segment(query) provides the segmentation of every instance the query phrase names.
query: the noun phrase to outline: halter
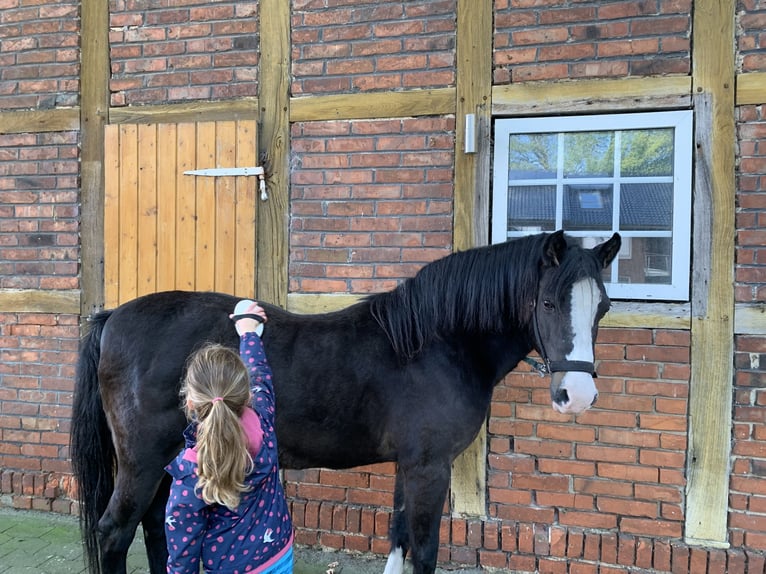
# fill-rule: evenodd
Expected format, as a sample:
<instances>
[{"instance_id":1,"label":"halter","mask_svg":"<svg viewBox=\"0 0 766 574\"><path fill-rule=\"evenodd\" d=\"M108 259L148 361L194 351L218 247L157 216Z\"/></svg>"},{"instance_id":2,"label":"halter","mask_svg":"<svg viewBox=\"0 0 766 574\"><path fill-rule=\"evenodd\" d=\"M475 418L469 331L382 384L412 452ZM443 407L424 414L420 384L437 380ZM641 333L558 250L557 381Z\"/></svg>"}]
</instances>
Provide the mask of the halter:
<instances>
[{"instance_id":1,"label":"halter","mask_svg":"<svg viewBox=\"0 0 766 574\"><path fill-rule=\"evenodd\" d=\"M573 371L584 372L592 375L593 378L597 378L597 374L595 370L595 366L593 362L568 360L554 361L550 360L545 349L540 333L538 323L536 301L533 305L533 326L535 342L540 353L543 363L540 362L530 357L526 357L522 360L531 366L542 376L556 372Z\"/></svg>"}]
</instances>

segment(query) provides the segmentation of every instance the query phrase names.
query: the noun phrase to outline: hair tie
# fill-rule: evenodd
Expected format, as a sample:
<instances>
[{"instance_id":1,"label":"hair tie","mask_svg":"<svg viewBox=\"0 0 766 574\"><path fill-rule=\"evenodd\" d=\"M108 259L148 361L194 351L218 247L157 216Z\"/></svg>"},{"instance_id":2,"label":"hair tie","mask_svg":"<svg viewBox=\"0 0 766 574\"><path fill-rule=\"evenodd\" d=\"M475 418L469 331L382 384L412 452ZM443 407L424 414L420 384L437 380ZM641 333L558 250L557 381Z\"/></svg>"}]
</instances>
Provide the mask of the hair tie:
<instances>
[{"instance_id":1,"label":"hair tie","mask_svg":"<svg viewBox=\"0 0 766 574\"><path fill-rule=\"evenodd\" d=\"M212 399L212 403L215 403L221 401L225 400L222 398L224 397L217 396Z\"/></svg>"}]
</instances>

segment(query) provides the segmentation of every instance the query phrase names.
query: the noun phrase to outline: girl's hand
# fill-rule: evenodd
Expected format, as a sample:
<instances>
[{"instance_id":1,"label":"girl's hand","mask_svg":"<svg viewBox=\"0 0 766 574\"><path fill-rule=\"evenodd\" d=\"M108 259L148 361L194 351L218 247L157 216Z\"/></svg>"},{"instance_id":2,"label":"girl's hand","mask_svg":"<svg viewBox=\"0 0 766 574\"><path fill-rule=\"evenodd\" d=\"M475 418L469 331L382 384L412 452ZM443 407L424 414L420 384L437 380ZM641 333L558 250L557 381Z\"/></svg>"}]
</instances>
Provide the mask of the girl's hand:
<instances>
[{"instance_id":1,"label":"girl's hand","mask_svg":"<svg viewBox=\"0 0 766 574\"><path fill-rule=\"evenodd\" d=\"M229 315L229 318L232 319L238 315L253 314L262 317L264 324L267 320L266 311L256 302L251 302L246 306L242 304L247 302L242 300L235 308L235 312ZM247 317L239 318L235 323L235 327L239 335L249 332L255 332L261 323L255 319Z\"/></svg>"}]
</instances>

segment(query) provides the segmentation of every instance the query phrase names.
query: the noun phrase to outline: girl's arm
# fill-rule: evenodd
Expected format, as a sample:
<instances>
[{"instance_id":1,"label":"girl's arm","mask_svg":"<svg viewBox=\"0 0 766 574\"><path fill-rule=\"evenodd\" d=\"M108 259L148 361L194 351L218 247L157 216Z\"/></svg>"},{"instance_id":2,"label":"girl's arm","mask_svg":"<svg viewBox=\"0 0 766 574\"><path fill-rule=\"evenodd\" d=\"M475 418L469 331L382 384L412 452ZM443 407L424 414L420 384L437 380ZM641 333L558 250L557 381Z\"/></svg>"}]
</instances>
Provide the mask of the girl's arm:
<instances>
[{"instance_id":1,"label":"girl's arm","mask_svg":"<svg viewBox=\"0 0 766 574\"><path fill-rule=\"evenodd\" d=\"M165 528L168 553L167 574L198 574L200 569L200 561L202 546L202 540L207 528L207 508L203 501L194 494L194 485L190 481L191 476L181 477L173 477L169 498L166 506L165 521Z\"/></svg>"},{"instance_id":2,"label":"girl's arm","mask_svg":"<svg viewBox=\"0 0 766 574\"><path fill-rule=\"evenodd\" d=\"M262 341L255 332L246 332L241 335L240 344L240 355L247 366L250 374L250 381L252 396L252 406L264 423L268 422L269 426L273 425L275 400L271 368L268 363Z\"/></svg>"}]
</instances>

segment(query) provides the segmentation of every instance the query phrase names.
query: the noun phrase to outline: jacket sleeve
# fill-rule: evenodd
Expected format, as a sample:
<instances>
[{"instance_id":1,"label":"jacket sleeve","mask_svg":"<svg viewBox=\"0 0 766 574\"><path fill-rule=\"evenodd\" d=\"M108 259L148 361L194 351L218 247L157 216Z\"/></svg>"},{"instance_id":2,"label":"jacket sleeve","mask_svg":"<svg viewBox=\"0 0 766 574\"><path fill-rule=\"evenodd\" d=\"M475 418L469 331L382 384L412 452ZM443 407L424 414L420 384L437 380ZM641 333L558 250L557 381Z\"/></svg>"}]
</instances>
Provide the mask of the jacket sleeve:
<instances>
[{"instance_id":1,"label":"jacket sleeve","mask_svg":"<svg viewBox=\"0 0 766 574\"><path fill-rule=\"evenodd\" d=\"M167 574L198 574L200 570L200 563L203 537L207 527L207 505L195 494L193 481L190 476L178 478L174 476L171 486L169 499L166 506L165 521L168 554L167 569Z\"/></svg>"},{"instance_id":2,"label":"jacket sleeve","mask_svg":"<svg viewBox=\"0 0 766 574\"><path fill-rule=\"evenodd\" d=\"M240 355L249 369L251 391L253 395L252 407L262 421L262 427L273 427L275 408L275 399L271 368L268 363L261 338L254 332L242 333L240 341Z\"/></svg>"}]
</instances>

